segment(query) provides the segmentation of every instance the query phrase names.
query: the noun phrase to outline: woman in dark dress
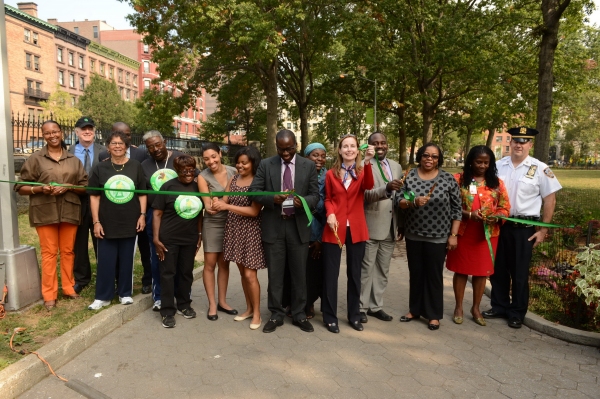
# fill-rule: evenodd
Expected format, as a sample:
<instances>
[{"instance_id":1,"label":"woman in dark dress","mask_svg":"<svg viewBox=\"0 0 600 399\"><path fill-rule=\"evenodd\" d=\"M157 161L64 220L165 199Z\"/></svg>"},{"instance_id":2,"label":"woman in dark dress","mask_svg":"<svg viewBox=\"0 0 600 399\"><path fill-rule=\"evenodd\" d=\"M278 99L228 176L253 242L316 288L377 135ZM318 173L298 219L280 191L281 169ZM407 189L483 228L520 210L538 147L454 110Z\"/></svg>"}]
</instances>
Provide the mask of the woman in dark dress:
<instances>
[{"instance_id":1,"label":"woman in dark dress","mask_svg":"<svg viewBox=\"0 0 600 399\"><path fill-rule=\"evenodd\" d=\"M124 305L132 304L133 261L137 234L145 229L147 196L125 191L112 191L108 189L146 189L146 181L140 162L126 157L126 152L130 142L128 137L123 132L112 132L106 143L110 158L104 162L99 162L94 165L89 178L89 187L105 188L105 191L88 190L94 229L94 235L98 241L97 274L95 300L88 308L93 311L109 305L115 294L115 276L118 262L119 273L117 287L117 291L120 303Z\"/></svg>"},{"instance_id":2,"label":"woman in dark dress","mask_svg":"<svg viewBox=\"0 0 600 399\"><path fill-rule=\"evenodd\" d=\"M194 195L157 195L152 204L153 212L153 240L159 261L161 290L161 307L162 325L166 328L175 328L174 314L178 313L187 319L196 318L196 313L191 306L191 289L193 281L194 258L201 245L202 211L203 205L201 199ZM196 163L195 159L188 155L181 155L174 158L173 165L178 178L169 180L161 186L160 191L183 192L198 193L198 188L195 179ZM177 284L175 284L175 275L177 275Z\"/></svg>"},{"instance_id":3,"label":"woman in dark dress","mask_svg":"<svg viewBox=\"0 0 600 399\"><path fill-rule=\"evenodd\" d=\"M234 321L242 321L248 318L252 318L250 329L255 330L261 326L260 305L260 286L257 276L257 270L267 268L261 239L260 218L260 211L262 207L259 203L252 201L251 196L226 196L221 200L213 200L213 209L228 211L227 221L225 227L223 247L225 260L235 262L240 270L247 308L241 315L235 317ZM235 162L238 173L230 181L226 191L237 192L247 192L257 170L261 159L258 151L255 147L250 146L240 149L235 156Z\"/></svg>"}]
</instances>

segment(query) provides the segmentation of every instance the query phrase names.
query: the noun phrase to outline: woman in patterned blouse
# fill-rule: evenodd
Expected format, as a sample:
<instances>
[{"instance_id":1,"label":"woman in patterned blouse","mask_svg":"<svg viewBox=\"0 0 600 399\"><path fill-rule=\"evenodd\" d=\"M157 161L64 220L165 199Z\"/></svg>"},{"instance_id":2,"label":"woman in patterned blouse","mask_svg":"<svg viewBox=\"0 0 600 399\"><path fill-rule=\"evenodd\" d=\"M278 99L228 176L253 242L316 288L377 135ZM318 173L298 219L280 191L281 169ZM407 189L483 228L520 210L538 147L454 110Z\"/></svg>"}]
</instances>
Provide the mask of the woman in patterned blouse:
<instances>
[{"instance_id":1,"label":"woman in patterned blouse","mask_svg":"<svg viewBox=\"0 0 600 399\"><path fill-rule=\"evenodd\" d=\"M503 182L498 177L494 153L486 146L480 145L472 148L465 161L463 172L453 175L461 188L462 210L462 221L459 228L458 250L448 253L446 267L455 273L453 279L453 285L456 302L453 319L456 324L461 324L463 320L463 311L462 304L468 275L472 275L473 297L473 305L470 311L474 321L481 326L486 325L479 308L485 287L486 280L494 271L493 258L495 254L500 230L500 223L496 216L508 216L510 208L508 194ZM486 238L486 234L489 238L489 246Z\"/></svg>"},{"instance_id":2,"label":"woman in patterned blouse","mask_svg":"<svg viewBox=\"0 0 600 399\"><path fill-rule=\"evenodd\" d=\"M461 218L461 202L458 185L452 175L440 169L443 163L443 153L437 145L429 143L417 150L416 159L420 166L408 173L404 185L397 195L399 206L405 210L404 234L406 239L406 245L410 279L409 312L400 318L400 322L407 322L422 316L429 320L428 327L431 331L439 329L440 320L443 316L443 267L447 250L456 250L458 230Z\"/></svg>"}]
</instances>

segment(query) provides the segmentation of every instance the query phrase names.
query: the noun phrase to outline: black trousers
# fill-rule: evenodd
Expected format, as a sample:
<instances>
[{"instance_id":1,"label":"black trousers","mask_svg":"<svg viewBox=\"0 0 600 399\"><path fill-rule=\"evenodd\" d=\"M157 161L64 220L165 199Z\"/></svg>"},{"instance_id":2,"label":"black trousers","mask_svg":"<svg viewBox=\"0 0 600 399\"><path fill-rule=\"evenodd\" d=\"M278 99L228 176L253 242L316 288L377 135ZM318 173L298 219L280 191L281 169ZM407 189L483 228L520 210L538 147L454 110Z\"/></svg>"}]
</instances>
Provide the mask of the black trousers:
<instances>
[{"instance_id":1,"label":"black trousers","mask_svg":"<svg viewBox=\"0 0 600 399\"><path fill-rule=\"evenodd\" d=\"M148 286L152 285L151 255L151 248L149 242L149 238L147 233L144 229L142 232L138 233L138 238L137 243L140 254L141 261L143 268L143 275L141 280L143 286Z\"/></svg>"},{"instance_id":2,"label":"black trousers","mask_svg":"<svg viewBox=\"0 0 600 399\"><path fill-rule=\"evenodd\" d=\"M95 299L109 301L115 296L115 279L116 271L118 268L119 272L117 283L117 292L119 297L131 297L133 288L133 266L135 251L136 236L128 238L108 239L109 238L97 239L99 254L98 258Z\"/></svg>"},{"instance_id":3,"label":"black trousers","mask_svg":"<svg viewBox=\"0 0 600 399\"><path fill-rule=\"evenodd\" d=\"M306 264L306 276L307 296L306 311L307 313L321 295L323 287L323 258L322 253L318 259L314 259L313 255L315 251L315 247L309 247L309 251ZM285 308L291 305L291 278L288 265L286 264L284 279L284 287L282 301L282 306Z\"/></svg>"},{"instance_id":4,"label":"black trousers","mask_svg":"<svg viewBox=\"0 0 600 399\"><path fill-rule=\"evenodd\" d=\"M194 262L197 246L196 244L188 245L175 245L163 243L168 250L165 254L165 260L159 261L161 290L161 316L175 316L177 309L182 310L190 307L191 301L191 289L193 281L193 272ZM175 284L175 276L178 276L177 284ZM175 306L175 299L177 304Z\"/></svg>"},{"instance_id":5,"label":"black trousers","mask_svg":"<svg viewBox=\"0 0 600 399\"><path fill-rule=\"evenodd\" d=\"M323 289L322 294L321 309L323 313L323 320L325 324L338 323L337 311L338 293L338 280L340 267L341 253L342 249L337 244L323 243ZM360 295L361 273L361 266L365 251L366 242L362 242L352 243L351 231L347 226L346 237L346 258L347 290L347 317L350 322L360 321Z\"/></svg>"},{"instance_id":6,"label":"black trousers","mask_svg":"<svg viewBox=\"0 0 600 399\"><path fill-rule=\"evenodd\" d=\"M95 257L97 260L97 241L93 235L93 223L90 206L89 195L85 194L80 196L81 206L81 222L77 230L74 246L74 252L75 254L73 271L75 283L83 287L89 284L92 276L89 255L89 236L92 235L92 239Z\"/></svg>"},{"instance_id":7,"label":"black trousers","mask_svg":"<svg viewBox=\"0 0 600 399\"><path fill-rule=\"evenodd\" d=\"M443 317L443 270L446 253L446 243L435 243L406 239L406 246L409 271L409 307L410 313L414 316L421 316L430 320L441 320Z\"/></svg>"},{"instance_id":8,"label":"black trousers","mask_svg":"<svg viewBox=\"0 0 600 399\"><path fill-rule=\"evenodd\" d=\"M268 307L271 312L271 319L283 321L285 314L285 309L282 304L284 285L284 276L287 262L290 274L291 284L289 291L291 292L291 308L293 320L302 320L306 318L305 310L307 298L306 285L306 259L308 255L308 242L302 243L297 230L296 221L292 219L280 219L283 226L283 234L273 243L263 242L268 270Z\"/></svg>"},{"instance_id":9,"label":"black trousers","mask_svg":"<svg viewBox=\"0 0 600 399\"><path fill-rule=\"evenodd\" d=\"M491 298L492 309L500 314L504 314L509 318L516 318L523 320L528 308L529 294L529 269L533 247L533 241L527 241L535 232L535 227L519 227L506 222L501 228L495 262L494 274L489 277L492 285ZM512 302L510 296L512 282Z\"/></svg>"}]
</instances>

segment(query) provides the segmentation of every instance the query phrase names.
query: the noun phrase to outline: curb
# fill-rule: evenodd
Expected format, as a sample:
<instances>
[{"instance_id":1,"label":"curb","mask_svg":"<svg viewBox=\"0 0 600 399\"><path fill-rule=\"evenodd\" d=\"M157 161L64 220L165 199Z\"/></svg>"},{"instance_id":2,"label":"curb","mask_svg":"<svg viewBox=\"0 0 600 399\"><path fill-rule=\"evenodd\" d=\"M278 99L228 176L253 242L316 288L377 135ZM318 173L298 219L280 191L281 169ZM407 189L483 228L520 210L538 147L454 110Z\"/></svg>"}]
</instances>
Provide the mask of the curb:
<instances>
[{"instance_id":1,"label":"curb","mask_svg":"<svg viewBox=\"0 0 600 399\"><path fill-rule=\"evenodd\" d=\"M522 323L531 329L539 332L564 341L576 344L596 347L600 347L600 333L589 332L565 326L549 321L530 311L528 311ZM486 281L485 293L489 298L491 295L491 285L489 281ZM471 283L471 276L469 276L469 280Z\"/></svg>"},{"instance_id":2,"label":"curb","mask_svg":"<svg viewBox=\"0 0 600 399\"><path fill-rule=\"evenodd\" d=\"M124 324L149 308L153 305L152 296L138 294L133 304L126 306L113 306L99 313L36 351L51 364L54 370L57 370L112 331ZM46 377L51 375L47 366L33 354L29 354L22 359L0 371L0 399L12 399L22 394ZM194 281L202 277L203 266L194 270Z\"/></svg>"}]
</instances>

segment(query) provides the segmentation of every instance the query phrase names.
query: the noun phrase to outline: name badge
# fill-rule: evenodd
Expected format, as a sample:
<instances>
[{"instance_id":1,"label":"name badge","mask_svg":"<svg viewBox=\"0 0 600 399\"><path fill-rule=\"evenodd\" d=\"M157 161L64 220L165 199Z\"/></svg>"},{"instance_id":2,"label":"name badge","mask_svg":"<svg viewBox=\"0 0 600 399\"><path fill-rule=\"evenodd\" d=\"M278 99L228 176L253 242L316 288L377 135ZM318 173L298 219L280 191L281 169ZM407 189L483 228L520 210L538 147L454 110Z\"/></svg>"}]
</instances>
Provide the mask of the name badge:
<instances>
[{"instance_id":1,"label":"name badge","mask_svg":"<svg viewBox=\"0 0 600 399\"><path fill-rule=\"evenodd\" d=\"M473 184L472 183L469 187L470 194L474 195L477 194L477 186Z\"/></svg>"},{"instance_id":2,"label":"name badge","mask_svg":"<svg viewBox=\"0 0 600 399\"><path fill-rule=\"evenodd\" d=\"M288 198L282 203L282 207L283 209L294 208L294 203L293 198Z\"/></svg>"}]
</instances>

